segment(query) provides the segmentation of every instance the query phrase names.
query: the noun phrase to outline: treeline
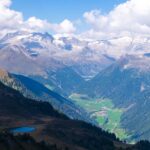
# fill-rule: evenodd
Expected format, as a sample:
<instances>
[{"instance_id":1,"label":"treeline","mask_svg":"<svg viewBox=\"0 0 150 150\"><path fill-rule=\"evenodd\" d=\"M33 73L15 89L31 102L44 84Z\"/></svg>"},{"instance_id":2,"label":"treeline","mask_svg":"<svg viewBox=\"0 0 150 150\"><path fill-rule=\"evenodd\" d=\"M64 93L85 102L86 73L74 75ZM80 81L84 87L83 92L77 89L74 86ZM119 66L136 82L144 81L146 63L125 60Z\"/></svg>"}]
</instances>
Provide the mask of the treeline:
<instances>
[{"instance_id":1,"label":"treeline","mask_svg":"<svg viewBox=\"0 0 150 150\"><path fill-rule=\"evenodd\" d=\"M32 137L28 134L18 135L14 136L13 134L9 133L0 133L0 150L80 150L80 148L78 149L72 149L72 147L68 146L61 145L61 146L56 144L58 143L51 144L47 144L47 143L43 141L39 142L36 142L33 137ZM104 132L100 133L107 137L106 138L100 138L97 140L94 138L88 136L86 139L81 139L84 137L78 137L78 139L74 140L72 136L70 139L73 140L72 143L73 145L73 142L75 146L84 148L86 150L149 150L150 148L150 142L146 141L141 141L134 145L129 145L118 141L108 140L108 134ZM119 143L119 146L117 146L117 144L114 143ZM111 134L110 137L112 137ZM64 136L61 137L64 138ZM70 142L69 140L68 142Z\"/></svg>"}]
</instances>

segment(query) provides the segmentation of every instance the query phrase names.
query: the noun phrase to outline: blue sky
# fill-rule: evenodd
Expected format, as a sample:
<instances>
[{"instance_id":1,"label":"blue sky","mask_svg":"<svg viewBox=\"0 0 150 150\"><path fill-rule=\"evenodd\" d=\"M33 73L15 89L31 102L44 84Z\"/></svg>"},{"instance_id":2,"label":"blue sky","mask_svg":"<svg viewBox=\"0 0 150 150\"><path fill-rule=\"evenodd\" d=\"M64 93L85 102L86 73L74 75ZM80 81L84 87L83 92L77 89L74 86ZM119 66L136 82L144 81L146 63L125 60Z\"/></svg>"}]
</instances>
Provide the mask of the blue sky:
<instances>
[{"instance_id":1,"label":"blue sky","mask_svg":"<svg viewBox=\"0 0 150 150\"><path fill-rule=\"evenodd\" d=\"M100 9L103 13L107 13L108 12L114 8L114 6L126 1L127 0L12 0L13 3L12 4L11 8L18 11L22 12L24 14L24 18L26 19L32 16L35 16L41 19L46 19L51 22L59 22L65 19L75 20L79 18L81 18L84 13L84 12L96 9Z\"/></svg>"}]
</instances>

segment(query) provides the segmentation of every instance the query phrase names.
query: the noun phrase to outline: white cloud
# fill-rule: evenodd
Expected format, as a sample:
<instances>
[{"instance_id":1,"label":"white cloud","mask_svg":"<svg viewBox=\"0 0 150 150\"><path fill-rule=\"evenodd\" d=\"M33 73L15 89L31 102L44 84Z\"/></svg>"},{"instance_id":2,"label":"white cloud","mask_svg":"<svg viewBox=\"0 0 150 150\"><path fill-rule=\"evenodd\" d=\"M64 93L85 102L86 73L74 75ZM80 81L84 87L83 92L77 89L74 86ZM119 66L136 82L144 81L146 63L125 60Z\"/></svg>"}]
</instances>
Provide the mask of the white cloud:
<instances>
[{"instance_id":1,"label":"white cloud","mask_svg":"<svg viewBox=\"0 0 150 150\"><path fill-rule=\"evenodd\" d=\"M108 14L104 15L98 10L93 10L89 12L84 13L84 15L83 15L87 23L88 23L91 25L91 29L83 34L84 35L86 36L89 35L92 37L99 36L99 37L115 36L134 34L149 34L150 32L150 18L149 20L150 12L150 0L128 0L128 1L117 6L111 11Z\"/></svg>"},{"instance_id":2,"label":"white cloud","mask_svg":"<svg viewBox=\"0 0 150 150\"><path fill-rule=\"evenodd\" d=\"M22 14L19 12L14 11L9 9L10 4L11 6L11 1L9 0L1 0L0 3L0 27L1 33L5 32L6 31L13 31L23 23Z\"/></svg>"},{"instance_id":3,"label":"white cloud","mask_svg":"<svg viewBox=\"0 0 150 150\"><path fill-rule=\"evenodd\" d=\"M58 25L56 25L56 31L60 31L58 32L62 33L66 32L64 33L70 33L75 32L76 28L74 26L72 22L66 19Z\"/></svg>"},{"instance_id":4,"label":"white cloud","mask_svg":"<svg viewBox=\"0 0 150 150\"><path fill-rule=\"evenodd\" d=\"M58 24L49 24L49 28L50 28L54 31L56 32L54 33L58 33L63 34L63 33L70 34L75 32L76 30L76 29L73 24L72 22L67 19L65 19L65 20Z\"/></svg>"},{"instance_id":5,"label":"white cloud","mask_svg":"<svg viewBox=\"0 0 150 150\"><path fill-rule=\"evenodd\" d=\"M35 17L32 17L30 18L26 21L25 26L28 26L29 29L37 31L46 31L51 30L55 32L56 33L65 33L69 34L70 32L70 34L76 31L76 29L71 21L70 21L66 19L60 23L59 24L55 24L49 23L49 22L45 20L41 20Z\"/></svg>"},{"instance_id":6,"label":"white cloud","mask_svg":"<svg viewBox=\"0 0 150 150\"><path fill-rule=\"evenodd\" d=\"M0 3L0 7L7 7L11 5L11 1L9 0L1 0Z\"/></svg>"},{"instance_id":7,"label":"white cloud","mask_svg":"<svg viewBox=\"0 0 150 150\"><path fill-rule=\"evenodd\" d=\"M47 31L52 30L51 27L50 23L45 20L42 20L35 17L30 17L25 23L24 21L24 26L23 26L25 31L26 27L28 29L31 31L36 31L43 32Z\"/></svg>"},{"instance_id":8,"label":"white cloud","mask_svg":"<svg viewBox=\"0 0 150 150\"><path fill-rule=\"evenodd\" d=\"M150 12L150 0L129 0L117 6L111 11L107 14L103 14L100 10L93 10L89 12L85 12L83 16L86 23L82 21L81 25L78 27L84 29L88 31L79 34L83 37L90 38L97 38L95 39L119 36L137 35L150 34L150 18L149 20ZM49 22L46 20L42 20L33 16L28 19L29 20L24 20L23 15L21 12L15 11L10 9L11 4L11 0L0 0L0 26L1 34L8 32L13 32L17 30L42 31L41 32L49 31L54 33L65 34L71 34L75 32L77 30L74 25L75 23L71 22L71 21L66 19L59 23L53 23ZM89 30L87 30L87 24L91 25ZM81 18L80 21L81 23ZM80 30L79 28L78 31Z\"/></svg>"},{"instance_id":9,"label":"white cloud","mask_svg":"<svg viewBox=\"0 0 150 150\"><path fill-rule=\"evenodd\" d=\"M69 34L75 32L76 28L75 28L73 23L70 21L66 19L60 23L56 24L57 23L51 23L45 20L42 20L35 17L31 17L27 20L25 21L21 12L15 11L10 9L11 1L12 0L0 0L0 26L1 34L4 34L8 32L13 32L18 30L35 31L48 32L50 31L56 33L65 33Z\"/></svg>"}]
</instances>

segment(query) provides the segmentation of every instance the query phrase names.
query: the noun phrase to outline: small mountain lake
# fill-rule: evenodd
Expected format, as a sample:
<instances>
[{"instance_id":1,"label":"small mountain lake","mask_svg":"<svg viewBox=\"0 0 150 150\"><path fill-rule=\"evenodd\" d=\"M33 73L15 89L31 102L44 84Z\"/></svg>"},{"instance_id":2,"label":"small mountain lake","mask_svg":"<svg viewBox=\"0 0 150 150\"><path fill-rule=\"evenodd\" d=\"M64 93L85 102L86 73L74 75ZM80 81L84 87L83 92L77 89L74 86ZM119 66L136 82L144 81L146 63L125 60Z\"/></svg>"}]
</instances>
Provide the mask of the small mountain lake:
<instances>
[{"instance_id":1,"label":"small mountain lake","mask_svg":"<svg viewBox=\"0 0 150 150\"><path fill-rule=\"evenodd\" d=\"M19 127L11 129L10 130L11 133L16 133L14 134L21 133L28 133L32 132L36 130L36 128L32 127L25 126L23 127Z\"/></svg>"}]
</instances>

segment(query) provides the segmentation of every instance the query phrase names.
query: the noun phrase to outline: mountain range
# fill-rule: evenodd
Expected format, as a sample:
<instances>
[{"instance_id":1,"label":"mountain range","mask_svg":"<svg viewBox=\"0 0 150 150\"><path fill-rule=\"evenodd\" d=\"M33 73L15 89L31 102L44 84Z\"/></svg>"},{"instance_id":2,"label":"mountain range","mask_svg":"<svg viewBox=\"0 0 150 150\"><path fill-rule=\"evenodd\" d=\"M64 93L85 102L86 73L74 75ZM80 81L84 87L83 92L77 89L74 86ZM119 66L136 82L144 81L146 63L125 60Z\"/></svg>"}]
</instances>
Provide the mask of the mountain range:
<instances>
[{"instance_id":1,"label":"mountain range","mask_svg":"<svg viewBox=\"0 0 150 150\"><path fill-rule=\"evenodd\" d=\"M150 66L150 52L149 54L150 40L148 37L137 38L126 37L122 37L103 40L95 40L82 39L74 36L68 37L52 36L47 33L14 32L16 33L9 33L0 39L0 68L1 68L7 71L1 71L0 76L0 80L6 85L22 93L25 97L48 102L57 110L62 113L66 114L69 118L74 119L82 120L101 127L109 132L116 133L118 138L131 142L142 140L150 140L150 130L149 125L150 121L148 117L150 112L149 110Z\"/></svg>"},{"instance_id":2,"label":"mountain range","mask_svg":"<svg viewBox=\"0 0 150 150\"><path fill-rule=\"evenodd\" d=\"M15 72L20 74L33 75L42 75L46 78L50 70L54 71L60 68L64 68L64 66L70 66L74 68L77 72L83 75L87 76L87 68L88 70L88 76L92 76L94 75L105 66L107 66L114 60L100 53L95 53L94 50L89 47L90 42L86 41L81 41L75 38L69 38L65 37L61 38L55 38L47 33L43 34L39 33L18 32L14 33L10 33L5 36L0 40L1 54L1 68L3 67L7 70ZM8 60L7 64L2 62L7 59ZM23 61L23 63L19 64L20 61ZM70 45L70 49L68 49L68 45ZM26 66L30 65L30 68L26 67Z\"/></svg>"}]
</instances>

